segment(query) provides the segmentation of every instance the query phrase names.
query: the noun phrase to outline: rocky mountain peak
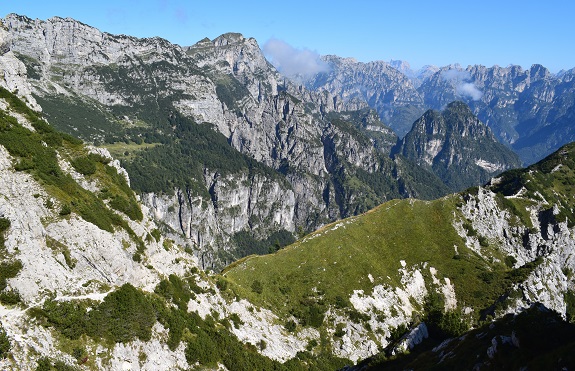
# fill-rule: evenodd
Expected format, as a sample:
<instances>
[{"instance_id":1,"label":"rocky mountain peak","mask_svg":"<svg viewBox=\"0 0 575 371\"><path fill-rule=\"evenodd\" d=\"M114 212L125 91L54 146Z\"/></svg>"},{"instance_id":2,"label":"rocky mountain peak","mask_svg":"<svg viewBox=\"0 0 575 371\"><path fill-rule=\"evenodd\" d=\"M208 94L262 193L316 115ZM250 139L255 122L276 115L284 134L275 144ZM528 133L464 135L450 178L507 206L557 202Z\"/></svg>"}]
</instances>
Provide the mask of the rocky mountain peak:
<instances>
[{"instance_id":1,"label":"rocky mountain peak","mask_svg":"<svg viewBox=\"0 0 575 371\"><path fill-rule=\"evenodd\" d=\"M551 74L549 70L543 66L539 64L533 64L530 69L529 72L530 76L533 81L541 79L550 78Z\"/></svg>"},{"instance_id":2,"label":"rocky mountain peak","mask_svg":"<svg viewBox=\"0 0 575 371\"><path fill-rule=\"evenodd\" d=\"M467 104L461 101L453 101L447 105L444 111L444 113L457 113L464 116L464 115L469 116L469 115L473 115L473 113Z\"/></svg>"},{"instance_id":3,"label":"rocky mountain peak","mask_svg":"<svg viewBox=\"0 0 575 371\"><path fill-rule=\"evenodd\" d=\"M492 134L490 129L477 118L467 104L461 101L454 101L446 106L442 113L442 115L448 125L451 125L452 130L458 131L463 136L469 135L473 136L475 135L488 136L490 139L495 140L495 138Z\"/></svg>"},{"instance_id":4,"label":"rocky mountain peak","mask_svg":"<svg viewBox=\"0 0 575 371\"><path fill-rule=\"evenodd\" d=\"M245 38L241 33L227 33L218 37L211 41L204 39L190 47L186 48L186 52L194 59L198 66L212 68L221 73L233 75L241 83L248 89L254 99L261 99L265 95L276 95L278 82L281 78L275 69L266 59L257 42L254 38Z\"/></svg>"},{"instance_id":5,"label":"rocky mountain peak","mask_svg":"<svg viewBox=\"0 0 575 371\"><path fill-rule=\"evenodd\" d=\"M410 65L407 61L399 60L390 60L389 63L390 66L396 69L405 75L412 80L416 78L417 76L415 71L413 71Z\"/></svg>"},{"instance_id":6,"label":"rocky mountain peak","mask_svg":"<svg viewBox=\"0 0 575 371\"><path fill-rule=\"evenodd\" d=\"M431 170L455 191L463 189L475 184L486 182L490 177L504 170L520 166L519 158L510 150L498 142L490 129L475 116L467 104L460 101L454 101L446 106L443 111L428 110L421 118L414 122L412 129L398 144L394 149L393 153L402 155Z\"/></svg>"},{"instance_id":7,"label":"rocky mountain peak","mask_svg":"<svg viewBox=\"0 0 575 371\"><path fill-rule=\"evenodd\" d=\"M244 43L247 39L240 33L226 33L219 36L212 41L213 44L217 47L227 46ZM249 40L253 40L255 39L251 39Z\"/></svg>"}]
</instances>

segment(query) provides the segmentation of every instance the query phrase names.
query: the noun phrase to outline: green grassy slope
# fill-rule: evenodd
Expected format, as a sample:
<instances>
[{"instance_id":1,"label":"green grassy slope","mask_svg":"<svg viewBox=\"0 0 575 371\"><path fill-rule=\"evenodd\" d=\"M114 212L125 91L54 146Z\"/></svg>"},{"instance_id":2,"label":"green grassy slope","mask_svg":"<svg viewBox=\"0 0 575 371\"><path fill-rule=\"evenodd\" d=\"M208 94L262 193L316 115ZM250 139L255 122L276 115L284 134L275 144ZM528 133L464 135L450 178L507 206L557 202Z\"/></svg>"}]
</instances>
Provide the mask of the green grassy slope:
<instances>
[{"instance_id":1,"label":"green grassy slope","mask_svg":"<svg viewBox=\"0 0 575 371\"><path fill-rule=\"evenodd\" d=\"M502 304L501 298L518 295L514 286L526 279L543 259L539 258L517 267L515 258L504 253L500 246L505 242L482 235L473 226L474 221L466 219L461 208L468 200L478 198L476 187L464 192L433 201L405 200L392 200L364 214L330 224L272 255L262 257L250 256L233 264L222 272L237 295L247 297L253 302L268 308L287 319L292 315L303 325L310 324L309 318L301 313L302 304L316 306L319 316L314 323L321 328L322 315L332 308L353 310L349 301L355 290L362 290L369 295L378 284L388 288L402 287L402 260L407 270L420 270L429 292L437 291L429 267L437 269L437 279L449 278L455 289L458 310L467 307L474 309L467 320L476 323ZM573 188L575 184L575 144L569 144L544 160L526 169L508 171L486 189L494 193L497 206L506 217L510 226L509 237L521 246L521 238L510 233L522 233L524 240L531 234L540 234L545 239L547 225L566 221L569 227L575 226ZM467 237L475 240L481 251L481 255L467 247L464 238L458 234L454 225L460 225ZM534 207L540 210L538 225L533 225L529 209ZM415 311L424 311L421 302L414 305Z\"/></svg>"},{"instance_id":2,"label":"green grassy slope","mask_svg":"<svg viewBox=\"0 0 575 371\"><path fill-rule=\"evenodd\" d=\"M301 304L313 297L325 307L334 306L349 305L347 301L355 289L370 293L376 285L399 286L401 277L402 259L408 268L414 267L419 268L428 283L432 281L430 271L423 266L437 268L438 278L449 277L454 284L459 304L477 308L477 314L504 292L511 282L505 278L513 271L502 263L492 263L490 259L483 259L465 246L465 242L452 227L453 219L460 216L455 205L462 200L461 195L454 195L436 201L400 200L390 201L363 215L331 224L273 255L261 257L249 257L236 263L224 270L223 275L234 284L239 294L247 296L253 302L285 315L297 313ZM263 290L254 290L254 282L260 282ZM492 256L498 256L497 250L492 247ZM373 283L367 276L372 275Z\"/></svg>"}]
</instances>

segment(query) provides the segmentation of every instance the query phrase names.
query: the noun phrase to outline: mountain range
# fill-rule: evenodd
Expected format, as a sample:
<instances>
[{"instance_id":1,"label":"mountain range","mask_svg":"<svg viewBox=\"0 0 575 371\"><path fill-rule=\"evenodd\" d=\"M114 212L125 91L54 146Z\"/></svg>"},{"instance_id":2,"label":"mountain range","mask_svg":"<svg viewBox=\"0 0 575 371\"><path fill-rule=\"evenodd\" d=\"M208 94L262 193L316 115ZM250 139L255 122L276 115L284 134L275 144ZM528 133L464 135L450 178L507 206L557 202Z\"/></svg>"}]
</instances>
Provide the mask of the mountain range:
<instances>
[{"instance_id":1,"label":"mountain range","mask_svg":"<svg viewBox=\"0 0 575 371\"><path fill-rule=\"evenodd\" d=\"M0 196L0 365L7 369L337 369L353 367L413 367L445 361L445 348L454 356L445 366L463 365L471 347L479 352L473 367L529 366L555 359L574 343L569 323L575 313L573 245L575 164L574 144L558 147L572 126L571 71L554 76L539 65L529 70L449 66L412 74L400 63L375 62L364 64L334 56L324 57L331 69L298 83L283 76L264 57L255 39L231 33L184 48L159 38L145 39L107 34L68 17L42 21L12 14L3 19L0 29ZM546 318L541 331L560 331L566 349L532 351L543 347L525 329L535 318ZM516 145L522 142L532 158L547 157L521 170L521 164L529 161ZM471 337L488 339L480 344L462 342ZM569 357L559 359L556 366L571 366ZM501 355L507 347L514 350L512 359ZM400 357L408 348L413 356Z\"/></svg>"},{"instance_id":2,"label":"mountain range","mask_svg":"<svg viewBox=\"0 0 575 371\"><path fill-rule=\"evenodd\" d=\"M542 65L534 65L527 69L512 65L507 67L471 65L464 69L457 64L441 67L427 66L417 73L413 73L406 64L399 61L388 63L383 61L364 63L335 56L325 56L324 60L330 68L328 72L323 72L305 79L306 86L313 90L326 90L350 102L366 101L401 138L411 129L412 123L428 109L440 110L454 100L461 100L468 104L475 115L491 128L498 140L512 149L519 155L523 163L528 165L541 159L564 144L574 141L572 127L574 104L574 69L553 74Z\"/></svg>"}]
</instances>

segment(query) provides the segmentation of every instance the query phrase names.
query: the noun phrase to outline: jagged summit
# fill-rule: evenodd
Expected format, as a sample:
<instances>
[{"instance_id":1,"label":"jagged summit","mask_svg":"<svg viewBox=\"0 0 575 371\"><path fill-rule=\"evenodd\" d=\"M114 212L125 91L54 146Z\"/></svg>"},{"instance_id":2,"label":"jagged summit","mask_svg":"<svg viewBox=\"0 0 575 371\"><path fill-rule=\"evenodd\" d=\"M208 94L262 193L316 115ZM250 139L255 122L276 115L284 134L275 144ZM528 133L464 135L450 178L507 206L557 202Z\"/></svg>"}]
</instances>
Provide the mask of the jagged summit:
<instances>
[{"instance_id":1,"label":"jagged summit","mask_svg":"<svg viewBox=\"0 0 575 371\"><path fill-rule=\"evenodd\" d=\"M452 101L461 100L468 104L479 119L491 128L498 140L515 150L525 164L533 163L575 138L571 115L575 81L569 73L552 74L546 67L536 64L524 70L521 66L511 65L506 67L494 66L470 65L465 68L457 64L440 67L426 66L416 73L400 72L383 61L370 63L378 68L369 69L362 63L344 62L336 56L324 59L332 65L332 74L319 74L307 78L306 83L310 89L325 90L341 95L344 100L361 99L378 112L381 118L401 137L405 136L416 119L429 109L441 110ZM407 85L403 79L408 79L411 86ZM381 86L374 81L385 81ZM392 69L400 74L394 75Z\"/></svg>"},{"instance_id":2,"label":"jagged summit","mask_svg":"<svg viewBox=\"0 0 575 371\"><path fill-rule=\"evenodd\" d=\"M231 44L235 44L242 43L246 41L250 41L254 40L255 42L255 39L251 38L246 38L240 33L235 33L229 32L231 33L226 33L219 36L215 38L212 42L217 46L226 46Z\"/></svg>"}]
</instances>

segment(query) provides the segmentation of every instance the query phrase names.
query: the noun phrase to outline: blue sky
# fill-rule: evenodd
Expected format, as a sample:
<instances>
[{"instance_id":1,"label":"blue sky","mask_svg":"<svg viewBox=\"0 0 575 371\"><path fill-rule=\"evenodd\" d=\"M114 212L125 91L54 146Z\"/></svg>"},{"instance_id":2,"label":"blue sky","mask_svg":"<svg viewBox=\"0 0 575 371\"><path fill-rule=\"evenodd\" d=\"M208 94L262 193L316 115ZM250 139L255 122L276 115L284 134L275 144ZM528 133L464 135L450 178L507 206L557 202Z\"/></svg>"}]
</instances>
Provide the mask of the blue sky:
<instances>
[{"instance_id":1,"label":"blue sky","mask_svg":"<svg viewBox=\"0 0 575 371\"><path fill-rule=\"evenodd\" d=\"M191 45L205 37L212 39L226 32L239 32L248 37L254 37L262 47L269 39L279 39L296 49L355 58L360 61L400 59L408 61L415 69L427 64L443 66L451 63L507 66L514 63L528 68L535 63L542 64L554 72L575 67L575 30L574 26L575 1L569 0L525 1L505 0L460 1L358 0L341 1L331 0L248 1L206 0L119 0L73 1L1 0L0 5L0 17L13 12L33 18L46 19L53 16L71 17L106 32L144 37L159 36L181 45Z\"/></svg>"}]
</instances>

